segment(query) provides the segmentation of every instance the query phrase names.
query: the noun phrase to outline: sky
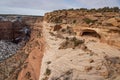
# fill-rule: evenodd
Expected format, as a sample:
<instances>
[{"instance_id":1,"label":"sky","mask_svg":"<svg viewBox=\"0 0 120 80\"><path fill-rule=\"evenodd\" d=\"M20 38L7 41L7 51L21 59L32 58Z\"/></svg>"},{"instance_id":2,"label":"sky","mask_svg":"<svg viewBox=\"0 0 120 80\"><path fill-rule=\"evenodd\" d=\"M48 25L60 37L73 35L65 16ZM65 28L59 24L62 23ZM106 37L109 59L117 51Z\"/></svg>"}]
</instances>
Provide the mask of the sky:
<instances>
[{"instance_id":1,"label":"sky","mask_svg":"<svg viewBox=\"0 0 120 80\"><path fill-rule=\"evenodd\" d=\"M31 15L44 15L44 13L49 12L54 10L63 9L76 8L74 9L79 8L101 8L106 6L113 7L120 7L120 0L0 0L0 14L16 14Z\"/></svg>"}]
</instances>

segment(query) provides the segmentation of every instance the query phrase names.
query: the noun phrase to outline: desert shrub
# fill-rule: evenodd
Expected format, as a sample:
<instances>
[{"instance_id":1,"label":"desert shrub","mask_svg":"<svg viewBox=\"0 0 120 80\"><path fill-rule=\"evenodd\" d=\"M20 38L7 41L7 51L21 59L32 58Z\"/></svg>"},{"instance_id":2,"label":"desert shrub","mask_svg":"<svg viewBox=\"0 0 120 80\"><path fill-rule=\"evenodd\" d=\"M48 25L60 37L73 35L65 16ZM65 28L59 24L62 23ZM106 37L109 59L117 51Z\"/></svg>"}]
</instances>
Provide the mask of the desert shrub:
<instances>
[{"instance_id":1,"label":"desert shrub","mask_svg":"<svg viewBox=\"0 0 120 80\"><path fill-rule=\"evenodd\" d=\"M84 43L84 41L82 40L76 40L75 42L74 40L74 45L75 47L79 45Z\"/></svg>"},{"instance_id":2,"label":"desert shrub","mask_svg":"<svg viewBox=\"0 0 120 80\"><path fill-rule=\"evenodd\" d=\"M43 80L48 80L48 77L44 77L44 78L41 79Z\"/></svg>"},{"instance_id":3,"label":"desert shrub","mask_svg":"<svg viewBox=\"0 0 120 80\"><path fill-rule=\"evenodd\" d=\"M71 35L75 35L75 32L74 32L72 27L67 26L67 31L66 32Z\"/></svg>"},{"instance_id":4,"label":"desert shrub","mask_svg":"<svg viewBox=\"0 0 120 80\"><path fill-rule=\"evenodd\" d=\"M119 7L111 7L113 8L107 7L103 7L105 8L101 8L97 9L97 12L119 12L120 11Z\"/></svg>"},{"instance_id":5,"label":"desert shrub","mask_svg":"<svg viewBox=\"0 0 120 80\"><path fill-rule=\"evenodd\" d=\"M75 33L72 28L72 27L67 26L67 28L64 28L59 31L62 32L64 34L75 35Z\"/></svg>"},{"instance_id":6,"label":"desert shrub","mask_svg":"<svg viewBox=\"0 0 120 80\"><path fill-rule=\"evenodd\" d=\"M114 7L112 8L114 12L119 12L120 11L119 7Z\"/></svg>"},{"instance_id":7,"label":"desert shrub","mask_svg":"<svg viewBox=\"0 0 120 80\"><path fill-rule=\"evenodd\" d=\"M65 29L60 30L63 32L64 32L67 30Z\"/></svg>"},{"instance_id":8,"label":"desert shrub","mask_svg":"<svg viewBox=\"0 0 120 80\"><path fill-rule=\"evenodd\" d=\"M88 24L93 23L95 23L95 20L92 20L88 18L85 18L82 20Z\"/></svg>"},{"instance_id":9,"label":"desert shrub","mask_svg":"<svg viewBox=\"0 0 120 80\"><path fill-rule=\"evenodd\" d=\"M51 64L51 61L48 61L47 64Z\"/></svg>"},{"instance_id":10,"label":"desert shrub","mask_svg":"<svg viewBox=\"0 0 120 80\"><path fill-rule=\"evenodd\" d=\"M51 70L47 68L45 74L45 75L49 75L48 76L51 74Z\"/></svg>"},{"instance_id":11,"label":"desert shrub","mask_svg":"<svg viewBox=\"0 0 120 80\"><path fill-rule=\"evenodd\" d=\"M62 21L61 17L57 17L52 21L55 23L62 23Z\"/></svg>"},{"instance_id":12,"label":"desert shrub","mask_svg":"<svg viewBox=\"0 0 120 80\"><path fill-rule=\"evenodd\" d=\"M52 32L49 32L51 36L55 36L56 35Z\"/></svg>"},{"instance_id":13,"label":"desert shrub","mask_svg":"<svg viewBox=\"0 0 120 80\"><path fill-rule=\"evenodd\" d=\"M79 46L80 45L84 44L84 40L80 40L75 37L71 38L66 37L66 41L62 42L59 48L60 49L62 49L73 48L73 49Z\"/></svg>"},{"instance_id":14,"label":"desert shrub","mask_svg":"<svg viewBox=\"0 0 120 80\"><path fill-rule=\"evenodd\" d=\"M77 39L78 38L74 37L70 39L73 41L76 41Z\"/></svg>"},{"instance_id":15,"label":"desert shrub","mask_svg":"<svg viewBox=\"0 0 120 80\"><path fill-rule=\"evenodd\" d=\"M29 72L27 72L25 76L28 78L26 79L30 79L31 77L31 73Z\"/></svg>"},{"instance_id":16,"label":"desert shrub","mask_svg":"<svg viewBox=\"0 0 120 80\"><path fill-rule=\"evenodd\" d=\"M74 43L74 45L75 47L79 45L84 43L84 40L79 40L75 37L73 37L72 40Z\"/></svg>"},{"instance_id":17,"label":"desert shrub","mask_svg":"<svg viewBox=\"0 0 120 80\"><path fill-rule=\"evenodd\" d=\"M66 37L66 41L67 40L70 38Z\"/></svg>"},{"instance_id":18,"label":"desert shrub","mask_svg":"<svg viewBox=\"0 0 120 80\"><path fill-rule=\"evenodd\" d=\"M75 20L73 20L74 25L77 21Z\"/></svg>"},{"instance_id":19,"label":"desert shrub","mask_svg":"<svg viewBox=\"0 0 120 80\"><path fill-rule=\"evenodd\" d=\"M75 9L72 8L70 9L67 10L69 11L73 11Z\"/></svg>"},{"instance_id":20,"label":"desert shrub","mask_svg":"<svg viewBox=\"0 0 120 80\"><path fill-rule=\"evenodd\" d=\"M89 9L85 8L80 8L81 11L87 11Z\"/></svg>"}]
</instances>

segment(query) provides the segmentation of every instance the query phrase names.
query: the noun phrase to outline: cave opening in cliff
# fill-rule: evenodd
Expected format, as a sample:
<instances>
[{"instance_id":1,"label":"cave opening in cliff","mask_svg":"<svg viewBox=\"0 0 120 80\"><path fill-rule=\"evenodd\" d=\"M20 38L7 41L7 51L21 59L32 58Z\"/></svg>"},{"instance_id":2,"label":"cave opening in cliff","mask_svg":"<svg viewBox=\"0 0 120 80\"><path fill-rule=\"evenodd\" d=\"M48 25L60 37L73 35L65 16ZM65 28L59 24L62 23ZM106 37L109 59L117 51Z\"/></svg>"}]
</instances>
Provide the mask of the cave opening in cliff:
<instances>
[{"instance_id":1,"label":"cave opening in cliff","mask_svg":"<svg viewBox=\"0 0 120 80\"><path fill-rule=\"evenodd\" d=\"M89 36L97 38L101 38L101 37L96 31L88 29L84 30L83 30L81 34L81 36Z\"/></svg>"}]
</instances>

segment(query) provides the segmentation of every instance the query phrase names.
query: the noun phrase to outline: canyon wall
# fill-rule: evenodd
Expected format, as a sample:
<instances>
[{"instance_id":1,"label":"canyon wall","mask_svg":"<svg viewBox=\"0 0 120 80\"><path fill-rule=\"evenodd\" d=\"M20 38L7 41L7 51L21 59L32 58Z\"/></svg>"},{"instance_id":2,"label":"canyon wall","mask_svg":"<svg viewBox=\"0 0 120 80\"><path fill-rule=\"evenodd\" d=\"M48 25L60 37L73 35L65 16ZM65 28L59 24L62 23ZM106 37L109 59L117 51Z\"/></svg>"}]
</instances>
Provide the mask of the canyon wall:
<instances>
[{"instance_id":1,"label":"canyon wall","mask_svg":"<svg viewBox=\"0 0 120 80\"><path fill-rule=\"evenodd\" d=\"M109 9L105 11L101 9L102 10L88 10L84 9L84 10L77 9L73 10L75 9L72 9L68 10L57 10L52 12L46 13L44 17L44 21L48 22L46 23L51 23L63 26L63 27L67 25L72 28L73 28L73 30L78 36L82 36L80 35L85 29L89 29L93 30L98 33L101 37L101 42L105 42L112 45L120 47L120 36L119 38L120 34L120 14L119 10L117 11L109 11Z\"/></svg>"},{"instance_id":2,"label":"canyon wall","mask_svg":"<svg viewBox=\"0 0 120 80\"><path fill-rule=\"evenodd\" d=\"M120 59L120 9L116 11L104 8L99 10L91 9L93 10L81 9L57 10L52 12L46 13L44 17L43 28L44 35L46 42L46 48L44 54L44 56L42 62L40 78L39 80L120 80L120 63L119 65Z\"/></svg>"},{"instance_id":3,"label":"canyon wall","mask_svg":"<svg viewBox=\"0 0 120 80\"><path fill-rule=\"evenodd\" d=\"M22 17L22 19L18 19L14 17L8 17L6 21L2 20L0 22L0 40L15 41L17 39L21 39L21 40L25 38L26 36L25 29L29 28L28 29L30 30L30 26L34 23L41 21L42 21L42 18L35 19L37 18L35 17Z\"/></svg>"},{"instance_id":4,"label":"canyon wall","mask_svg":"<svg viewBox=\"0 0 120 80\"><path fill-rule=\"evenodd\" d=\"M0 41L1 39L6 40L12 40L13 38L13 32L12 29L13 31L13 26L12 22L8 21L0 21Z\"/></svg>"},{"instance_id":5,"label":"canyon wall","mask_svg":"<svg viewBox=\"0 0 120 80\"><path fill-rule=\"evenodd\" d=\"M25 37L26 34L25 33L21 33L21 29L24 30L26 26L30 29L30 37L28 41L23 41L16 45L22 45L22 48L18 49L17 49L13 47L12 48L17 50L16 53L8 58L0 62L0 80L29 80L31 78L33 80L38 80L40 72L40 66L43 54L44 48L44 41L42 35L42 27L41 23L42 21L42 17L37 16L21 16L22 18L21 20L17 21L16 20L18 16L12 16L6 15L5 20L1 21L0 22L0 30L2 30L2 32L0 38L1 36L1 39L6 41L7 40L5 43L10 46L6 46L9 48L7 49L11 49L9 41L11 42L11 40L16 38L21 37L19 36ZM6 52L8 55L5 56L11 55L7 53L9 52ZM36 72L37 70L37 74L35 74ZM8 41L9 44L7 44ZM2 35L3 34L4 32L4 35ZM6 36L8 37L3 37ZM2 45L2 40L1 42ZM10 33L11 31L11 35ZM1 45L0 47L1 49ZM5 47L4 45L3 47Z\"/></svg>"}]
</instances>

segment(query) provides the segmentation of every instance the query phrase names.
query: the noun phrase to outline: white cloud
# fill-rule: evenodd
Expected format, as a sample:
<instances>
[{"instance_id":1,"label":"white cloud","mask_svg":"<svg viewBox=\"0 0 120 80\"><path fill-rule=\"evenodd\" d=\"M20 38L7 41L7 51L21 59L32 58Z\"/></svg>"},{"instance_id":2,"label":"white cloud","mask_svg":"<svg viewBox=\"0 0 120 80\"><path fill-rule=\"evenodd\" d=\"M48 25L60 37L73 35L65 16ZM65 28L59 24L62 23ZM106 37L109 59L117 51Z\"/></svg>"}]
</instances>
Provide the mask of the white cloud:
<instances>
[{"instance_id":1,"label":"white cloud","mask_svg":"<svg viewBox=\"0 0 120 80\"><path fill-rule=\"evenodd\" d=\"M86 0L76 0L80 2L79 3L83 4L83 5L88 7L86 8L98 8L107 6L112 7L116 6L120 7L120 5L119 0L88 0L90 1Z\"/></svg>"},{"instance_id":2,"label":"white cloud","mask_svg":"<svg viewBox=\"0 0 120 80\"><path fill-rule=\"evenodd\" d=\"M46 13L48 11L42 10L38 10L32 9L20 8L16 8L4 7L0 7L0 14L16 14L29 15L39 15L43 16L45 12Z\"/></svg>"},{"instance_id":3,"label":"white cloud","mask_svg":"<svg viewBox=\"0 0 120 80\"><path fill-rule=\"evenodd\" d=\"M39 9L46 10L60 9L63 8L68 8L72 5L68 3L70 2L66 2L66 0L2 0L4 1L0 1L0 6L7 7L5 6L10 7L26 8L38 9L41 10Z\"/></svg>"},{"instance_id":4,"label":"white cloud","mask_svg":"<svg viewBox=\"0 0 120 80\"><path fill-rule=\"evenodd\" d=\"M43 15L45 13L43 12L49 11L61 9L72 8L82 8L80 7L89 8L97 8L107 6L111 7L114 6L119 6L120 8L120 0L1 0L0 3L0 13L14 13L19 14L17 13L22 14L20 13L25 14L39 14Z\"/></svg>"}]
</instances>

